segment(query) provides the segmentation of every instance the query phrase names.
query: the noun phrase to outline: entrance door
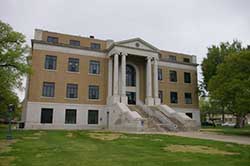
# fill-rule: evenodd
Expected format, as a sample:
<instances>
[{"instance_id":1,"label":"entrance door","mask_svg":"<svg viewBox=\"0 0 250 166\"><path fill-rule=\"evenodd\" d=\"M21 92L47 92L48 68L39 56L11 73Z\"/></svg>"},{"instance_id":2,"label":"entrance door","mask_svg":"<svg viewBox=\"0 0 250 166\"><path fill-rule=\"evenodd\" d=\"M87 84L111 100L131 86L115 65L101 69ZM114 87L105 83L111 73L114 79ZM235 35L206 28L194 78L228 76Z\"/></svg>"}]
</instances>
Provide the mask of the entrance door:
<instances>
[{"instance_id":1,"label":"entrance door","mask_svg":"<svg viewBox=\"0 0 250 166\"><path fill-rule=\"evenodd\" d=\"M127 90L126 94L128 98L128 104L135 105L136 103L136 92L128 92Z\"/></svg>"}]
</instances>

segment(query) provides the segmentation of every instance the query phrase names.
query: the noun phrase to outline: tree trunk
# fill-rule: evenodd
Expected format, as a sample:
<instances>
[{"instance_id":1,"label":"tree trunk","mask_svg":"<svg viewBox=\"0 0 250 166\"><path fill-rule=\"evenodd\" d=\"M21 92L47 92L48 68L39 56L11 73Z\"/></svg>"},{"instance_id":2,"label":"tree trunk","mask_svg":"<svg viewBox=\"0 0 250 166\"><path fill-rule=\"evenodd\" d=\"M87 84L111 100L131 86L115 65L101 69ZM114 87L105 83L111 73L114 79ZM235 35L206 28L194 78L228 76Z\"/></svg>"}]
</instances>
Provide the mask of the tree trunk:
<instances>
[{"instance_id":1,"label":"tree trunk","mask_svg":"<svg viewBox=\"0 0 250 166\"><path fill-rule=\"evenodd\" d=\"M245 125L245 116L243 115L237 115L236 118L236 123L235 128L243 128Z\"/></svg>"}]
</instances>

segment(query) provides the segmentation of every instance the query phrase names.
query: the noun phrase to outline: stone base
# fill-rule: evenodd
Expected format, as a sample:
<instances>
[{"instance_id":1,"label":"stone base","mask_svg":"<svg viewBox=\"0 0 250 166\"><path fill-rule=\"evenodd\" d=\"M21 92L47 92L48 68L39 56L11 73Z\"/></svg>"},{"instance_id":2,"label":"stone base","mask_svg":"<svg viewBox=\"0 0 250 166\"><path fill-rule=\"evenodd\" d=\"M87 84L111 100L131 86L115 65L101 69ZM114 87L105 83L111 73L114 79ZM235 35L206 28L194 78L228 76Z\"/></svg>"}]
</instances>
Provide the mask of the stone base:
<instances>
[{"instance_id":1,"label":"stone base","mask_svg":"<svg viewBox=\"0 0 250 166\"><path fill-rule=\"evenodd\" d=\"M154 99L151 97L147 97L145 100L145 104L150 106L154 105Z\"/></svg>"},{"instance_id":2,"label":"stone base","mask_svg":"<svg viewBox=\"0 0 250 166\"><path fill-rule=\"evenodd\" d=\"M108 101L108 105L109 104L119 103L120 101L120 96L116 95L117 96L111 96Z\"/></svg>"},{"instance_id":3,"label":"stone base","mask_svg":"<svg viewBox=\"0 0 250 166\"><path fill-rule=\"evenodd\" d=\"M128 104L128 100L127 96L121 96L121 103L128 105L126 104Z\"/></svg>"},{"instance_id":4,"label":"stone base","mask_svg":"<svg viewBox=\"0 0 250 166\"><path fill-rule=\"evenodd\" d=\"M160 105L161 103L161 99L159 98L154 98L155 105Z\"/></svg>"}]
</instances>

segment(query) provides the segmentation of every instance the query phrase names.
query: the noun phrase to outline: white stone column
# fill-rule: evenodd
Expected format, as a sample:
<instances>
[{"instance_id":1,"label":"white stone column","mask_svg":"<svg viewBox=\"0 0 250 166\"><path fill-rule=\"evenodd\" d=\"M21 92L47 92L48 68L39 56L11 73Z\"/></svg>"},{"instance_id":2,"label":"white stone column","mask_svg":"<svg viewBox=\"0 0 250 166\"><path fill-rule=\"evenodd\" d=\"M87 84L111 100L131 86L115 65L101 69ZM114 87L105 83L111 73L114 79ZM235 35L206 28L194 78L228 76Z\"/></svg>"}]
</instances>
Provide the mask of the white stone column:
<instances>
[{"instance_id":1,"label":"white stone column","mask_svg":"<svg viewBox=\"0 0 250 166\"><path fill-rule=\"evenodd\" d=\"M119 61L119 57L118 53L115 53L114 56L114 66L113 70L114 68L113 73L113 90L112 103L115 103L120 102L120 97L118 93L118 89L119 85L118 86L119 81L118 83L118 77L119 63L118 65Z\"/></svg>"},{"instance_id":2,"label":"white stone column","mask_svg":"<svg viewBox=\"0 0 250 166\"><path fill-rule=\"evenodd\" d=\"M112 81L113 77L112 79L113 75L113 58L111 57L109 57L108 68L108 97L111 97L112 95L112 87L113 83Z\"/></svg>"},{"instance_id":3,"label":"white stone column","mask_svg":"<svg viewBox=\"0 0 250 166\"><path fill-rule=\"evenodd\" d=\"M154 101L152 97L152 69L151 65L152 67L151 61L152 57L147 57L147 61L146 74L147 78L146 76L146 95L145 104L148 105L154 105Z\"/></svg>"},{"instance_id":4,"label":"white stone column","mask_svg":"<svg viewBox=\"0 0 250 166\"><path fill-rule=\"evenodd\" d=\"M123 53L122 54L121 69L121 102L125 104L127 104L126 88L126 58L127 54Z\"/></svg>"},{"instance_id":5,"label":"white stone column","mask_svg":"<svg viewBox=\"0 0 250 166\"><path fill-rule=\"evenodd\" d=\"M156 58L154 58L154 97L155 105L159 105L161 104L160 99L158 93L159 89L158 91L159 87L158 89L158 59Z\"/></svg>"}]
</instances>

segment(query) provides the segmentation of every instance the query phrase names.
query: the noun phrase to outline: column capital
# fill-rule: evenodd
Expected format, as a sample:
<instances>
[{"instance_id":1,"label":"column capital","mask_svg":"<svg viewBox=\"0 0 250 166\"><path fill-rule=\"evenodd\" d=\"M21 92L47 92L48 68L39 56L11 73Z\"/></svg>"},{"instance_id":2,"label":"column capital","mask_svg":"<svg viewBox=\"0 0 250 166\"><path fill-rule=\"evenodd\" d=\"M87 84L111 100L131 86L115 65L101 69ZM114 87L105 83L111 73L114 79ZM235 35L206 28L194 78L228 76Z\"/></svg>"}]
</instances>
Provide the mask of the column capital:
<instances>
[{"instance_id":1,"label":"column capital","mask_svg":"<svg viewBox=\"0 0 250 166\"><path fill-rule=\"evenodd\" d=\"M151 56L147 56L149 57L145 57L147 58L145 59L149 61L150 60L151 62L152 58Z\"/></svg>"},{"instance_id":2,"label":"column capital","mask_svg":"<svg viewBox=\"0 0 250 166\"><path fill-rule=\"evenodd\" d=\"M158 57L154 57L154 61L159 61L159 58Z\"/></svg>"},{"instance_id":3,"label":"column capital","mask_svg":"<svg viewBox=\"0 0 250 166\"><path fill-rule=\"evenodd\" d=\"M128 53L121 52L120 55L124 56L128 56Z\"/></svg>"}]
</instances>

